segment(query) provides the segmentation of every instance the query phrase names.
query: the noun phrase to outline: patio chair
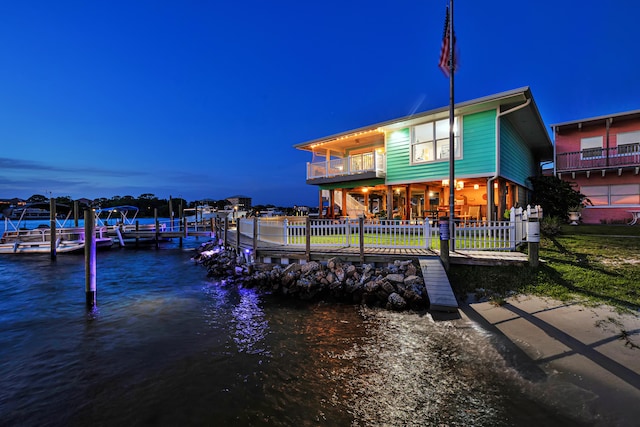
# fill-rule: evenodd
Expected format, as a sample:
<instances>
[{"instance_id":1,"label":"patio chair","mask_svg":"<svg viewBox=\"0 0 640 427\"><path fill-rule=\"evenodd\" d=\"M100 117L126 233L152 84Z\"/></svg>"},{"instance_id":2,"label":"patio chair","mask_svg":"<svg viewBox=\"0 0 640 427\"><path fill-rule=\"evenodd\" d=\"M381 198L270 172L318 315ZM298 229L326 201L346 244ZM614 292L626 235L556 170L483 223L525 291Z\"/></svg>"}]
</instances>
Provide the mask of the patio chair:
<instances>
[{"instance_id":1,"label":"patio chair","mask_svg":"<svg viewBox=\"0 0 640 427\"><path fill-rule=\"evenodd\" d=\"M468 213L470 219L480 220L480 206L469 206Z\"/></svg>"}]
</instances>

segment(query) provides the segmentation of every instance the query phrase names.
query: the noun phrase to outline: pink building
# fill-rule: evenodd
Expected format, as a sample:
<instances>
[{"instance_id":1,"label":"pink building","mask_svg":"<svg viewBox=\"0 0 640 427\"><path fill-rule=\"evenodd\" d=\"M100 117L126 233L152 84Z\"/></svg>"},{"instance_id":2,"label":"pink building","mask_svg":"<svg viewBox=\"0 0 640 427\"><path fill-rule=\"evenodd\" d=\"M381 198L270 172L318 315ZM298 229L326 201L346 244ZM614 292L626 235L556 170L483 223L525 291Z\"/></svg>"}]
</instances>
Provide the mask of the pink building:
<instances>
[{"instance_id":1,"label":"pink building","mask_svg":"<svg viewBox=\"0 0 640 427\"><path fill-rule=\"evenodd\" d=\"M554 172L559 178L576 184L576 189L588 197L594 205L585 208L582 213L583 222L589 224L630 222L633 217L629 211L640 210L640 110L632 111L551 125L555 140L554 149Z\"/></svg>"}]
</instances>

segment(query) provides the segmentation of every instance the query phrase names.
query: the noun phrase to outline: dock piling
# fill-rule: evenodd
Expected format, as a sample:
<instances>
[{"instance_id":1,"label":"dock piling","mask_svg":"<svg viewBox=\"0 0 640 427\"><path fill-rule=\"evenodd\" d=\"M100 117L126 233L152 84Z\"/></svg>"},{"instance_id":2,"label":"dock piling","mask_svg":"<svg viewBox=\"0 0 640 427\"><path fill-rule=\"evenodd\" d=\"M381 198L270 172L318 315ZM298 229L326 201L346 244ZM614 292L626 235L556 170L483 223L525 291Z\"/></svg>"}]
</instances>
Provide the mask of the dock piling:
<instances>
[{"instance_id":1,"label":"dock piling","mask_svg":"<svg viewBox=\"0 0 640 427\"><path fill-rule=\"evenodd\" d=\"M96 304L96 292L97 288L96 279L96 241L94 221L95 221L93 210L89 208L84 211L85 245L85 283L86 305L89 310L95 308Z\"/></svg>"},{"instance_id":2,"label":"dock piling","mask_svg":"<svg viewBox=\"0 0 640 427\"><path fill-rule=\"evenodd\" d=\"M51 260L55 261L57 256L57 246L56 223L56 201L52 196L50 199L50 248Z\"/></svg>"}]
</instances>

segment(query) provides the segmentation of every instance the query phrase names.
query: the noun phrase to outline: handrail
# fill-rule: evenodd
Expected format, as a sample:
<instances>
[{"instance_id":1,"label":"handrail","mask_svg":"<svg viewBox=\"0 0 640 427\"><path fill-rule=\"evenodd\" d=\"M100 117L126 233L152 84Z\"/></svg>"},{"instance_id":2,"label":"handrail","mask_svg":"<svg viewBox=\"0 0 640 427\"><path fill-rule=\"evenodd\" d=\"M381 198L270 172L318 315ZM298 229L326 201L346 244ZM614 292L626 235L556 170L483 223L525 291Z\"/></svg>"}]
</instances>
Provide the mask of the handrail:
<instances>
[{"instance_id":1,"label":"handrail","mask_svg":"<svg viewBox=\"0 0 640 427\"><path fill-rule=\"evenodd\" d=\"M606 148L597 148L556 154L556 170L560 172L570 170L578 170L602 168L613 168L627 166L640 166L640 144L626 144L621 146Z\"/></svg>"},{"instance_id":2,"label":"handrail","mask_svg":"<svg viewBox=\"0 0 640 427\"><path fill-rule=\"evenodd\" d=\"M342 158L332 159L320 162L307 163L307 179L350 175L368 172L376 172L381 173L386 172L385 155L376 151L362 153Z\"/></svg>"},{"instance_id":3,"label":"handrail","mask_svg":"<svg viewBox=\"0 0 640 427\"><path fill-rule=\"evenodd\" d=\"M362 232L362 246L370 248L419 248L430 249L439 247L439 232L438 227L422 219L406 221L400 220L362 220L362 229L360 225L361 219L312 219L305 217L280 217L278 218L243 218L239 220L241 234L251 238L255 235L258 241L287 246L305 246L308 242L311 246L342 247L352 247L360 245L360 235ZM510 220L506 221L456 220L455 231L451 234L455 240L456 249L465 250L515 250L517 245L527 241L527 217L538 218L543 214L537 207L526 209L512 207ZM307 237L307 220L309 224L310 235Z\"/></svg>"}]
</instances>

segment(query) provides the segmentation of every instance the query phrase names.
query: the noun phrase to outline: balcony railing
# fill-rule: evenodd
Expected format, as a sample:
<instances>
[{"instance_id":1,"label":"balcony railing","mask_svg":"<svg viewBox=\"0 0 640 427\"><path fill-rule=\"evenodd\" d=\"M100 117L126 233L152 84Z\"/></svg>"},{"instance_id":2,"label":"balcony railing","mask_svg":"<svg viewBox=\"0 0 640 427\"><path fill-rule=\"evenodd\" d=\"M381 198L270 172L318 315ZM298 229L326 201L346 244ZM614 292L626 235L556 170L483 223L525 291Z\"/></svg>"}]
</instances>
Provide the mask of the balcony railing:
<instances>
[{"instance_id":1,"label":"balcony railing","mask_svg":"<svg viewBox=\"0 0 640 427\"><path fill-rule=\"evenodd\" d=\"M586 149L582 151L557 154L556 163L556 169L561 172L564 171L597 169L616 168L632 166L640 166L640 144L626 144L618 147Z\"/></svg>"},{"instance_id":2,"label":"balcony railing","mask_svg":"<svg viewBox=\"0 0 640 427\"><path fill-rule=\"evenodd\" d=\"M375 172L376 177L382 177L386 176L386 168L385 155L377 152L370 152L322 162L307 163L307 180L319 178L327 178L361 174L369 172Z\"/></svg>"}]
</instances>

